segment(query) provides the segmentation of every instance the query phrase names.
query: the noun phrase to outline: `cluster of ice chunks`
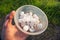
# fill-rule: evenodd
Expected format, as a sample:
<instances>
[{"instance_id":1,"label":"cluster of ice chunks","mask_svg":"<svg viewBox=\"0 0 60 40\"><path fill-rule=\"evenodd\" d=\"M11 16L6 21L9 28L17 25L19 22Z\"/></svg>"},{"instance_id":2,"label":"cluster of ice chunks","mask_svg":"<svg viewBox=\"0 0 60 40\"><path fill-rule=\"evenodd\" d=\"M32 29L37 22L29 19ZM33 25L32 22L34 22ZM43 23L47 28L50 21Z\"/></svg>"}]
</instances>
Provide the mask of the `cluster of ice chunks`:
<instances>
[{"instance_id":1,"label":"cluster of ice chunks","mask_svg":"<svg viewBox=\"0 0 60 40\"><path fill-rule=\"evenodd\" d=\"M35 14L31 13L33 12L24 13L23 10L20 14L19 19L20 20L18 20L21 25L23 30L26 31L34 32L39 30L42 29L42 24L39 19L39 17Z\"/></svg>"}]
</instances>

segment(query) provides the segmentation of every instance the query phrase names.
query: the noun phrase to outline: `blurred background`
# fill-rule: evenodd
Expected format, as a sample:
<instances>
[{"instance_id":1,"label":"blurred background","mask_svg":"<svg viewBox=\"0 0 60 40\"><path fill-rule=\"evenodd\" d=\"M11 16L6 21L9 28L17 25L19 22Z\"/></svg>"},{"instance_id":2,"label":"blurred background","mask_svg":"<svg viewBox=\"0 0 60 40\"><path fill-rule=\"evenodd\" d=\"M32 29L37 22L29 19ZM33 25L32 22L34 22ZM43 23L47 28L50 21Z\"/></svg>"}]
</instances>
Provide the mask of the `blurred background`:
<instances>
[{"instance_id":1,"label":"blurred background","mask_svg":"<svg viewBox=\"0 0 60 40\"><path fill-rule=\"evenodd\" d=\"M4 20L6 15L10 13L12 10L16 10L18 8L23 5L33 5L38 7L44 11L48 18L49 22L49 24L47 30L43 33L39 35L34 36L30 36L25 40L60 40L60 0L0 0L0 40L1 38L1 32L3 24L5 20Z\"/></svg>"}]
</instances>

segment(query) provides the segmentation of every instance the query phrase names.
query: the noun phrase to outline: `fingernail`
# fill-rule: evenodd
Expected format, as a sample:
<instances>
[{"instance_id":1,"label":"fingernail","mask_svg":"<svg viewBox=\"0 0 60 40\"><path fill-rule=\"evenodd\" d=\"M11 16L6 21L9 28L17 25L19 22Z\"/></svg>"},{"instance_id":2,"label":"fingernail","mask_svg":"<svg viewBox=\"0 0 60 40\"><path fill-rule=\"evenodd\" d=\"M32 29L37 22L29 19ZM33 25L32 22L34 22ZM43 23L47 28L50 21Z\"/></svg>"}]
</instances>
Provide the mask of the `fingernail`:
<instances>
[{"instance_id":1,"label":"fingernail","mask_svg":"<svg viewBox=\"0 0 60 40\"><path fill-rule=\"evenodd\" d=\"M15 12L16 11L12 11L11 13L14 17Z\"/></svg>"}]
</instances>

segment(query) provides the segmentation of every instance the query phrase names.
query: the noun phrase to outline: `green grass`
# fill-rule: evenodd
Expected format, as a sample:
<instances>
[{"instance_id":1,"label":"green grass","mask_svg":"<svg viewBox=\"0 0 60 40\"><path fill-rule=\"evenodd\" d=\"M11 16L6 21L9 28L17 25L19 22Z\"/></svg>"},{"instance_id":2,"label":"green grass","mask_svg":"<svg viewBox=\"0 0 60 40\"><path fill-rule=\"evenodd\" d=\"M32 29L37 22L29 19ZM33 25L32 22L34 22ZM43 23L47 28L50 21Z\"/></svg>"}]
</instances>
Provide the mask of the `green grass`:
<instances>
[{"instance_id":1,"label":"green grass","mask_svg":"<svg viewBox=\"0 0 60 40\"><path fill-rule=\"evenodd\" d=\"M43 10L46 14L50 23L53 23L55 25L60 25L60 21L59 23L60 17L59 19L60 15L60 1L56 0L0 0L0 18L2 18L6 16L8 14L13 10L15 10L19 7L23 5L34 5L38 7Z\"/></svg>"}]
</instances>

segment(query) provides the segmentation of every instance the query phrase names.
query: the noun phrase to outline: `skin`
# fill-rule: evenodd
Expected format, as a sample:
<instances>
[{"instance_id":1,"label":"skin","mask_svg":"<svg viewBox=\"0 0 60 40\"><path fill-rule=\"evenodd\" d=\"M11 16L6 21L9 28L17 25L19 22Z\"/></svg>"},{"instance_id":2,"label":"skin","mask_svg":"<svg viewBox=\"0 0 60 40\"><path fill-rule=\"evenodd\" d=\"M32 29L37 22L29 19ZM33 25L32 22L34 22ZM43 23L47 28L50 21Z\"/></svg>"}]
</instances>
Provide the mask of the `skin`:
<instances>
[{"instance_id":1,"label":"skin","mask_svg":"<svg viewBox=\"0 0 60 40\"><path fill-rule=\"evenodd\" d=\"M2 29L2 33L1 36L2 40L24 40L29 36L27 34L23 33L16 28L16 25L12 25L12 20L14 16L14 14L17 12L13 11L8 15L7 15Z\"/></svg>"}]
</instances>

